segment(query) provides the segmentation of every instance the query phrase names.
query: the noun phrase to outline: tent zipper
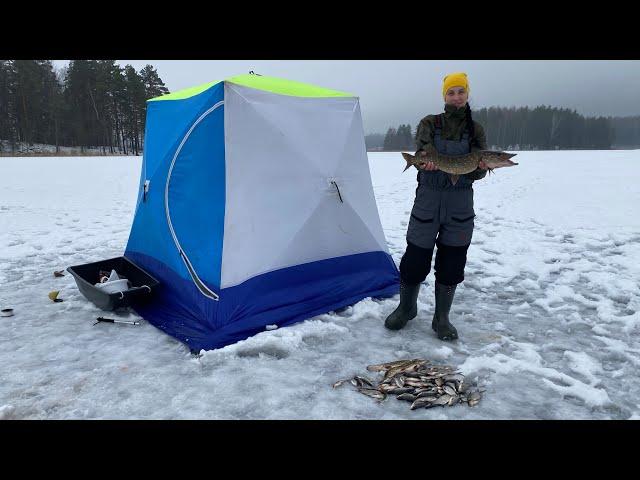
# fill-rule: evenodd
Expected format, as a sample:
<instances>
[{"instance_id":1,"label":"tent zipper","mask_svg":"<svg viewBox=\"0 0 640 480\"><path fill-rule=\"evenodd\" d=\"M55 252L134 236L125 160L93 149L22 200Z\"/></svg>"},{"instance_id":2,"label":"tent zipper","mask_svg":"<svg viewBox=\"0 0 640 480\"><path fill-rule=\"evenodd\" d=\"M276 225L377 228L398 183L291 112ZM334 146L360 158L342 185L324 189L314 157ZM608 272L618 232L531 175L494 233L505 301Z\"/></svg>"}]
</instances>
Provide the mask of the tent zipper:
<instances>
[{"instance_id":1,"label":"tent zipper","mask_svg":"<svg viewBox=\"0 0 640 480\"><path fill-rule=\"evenodd\" d=\"M174 155L169 169L165 186L165 211L168 224L171 235L181 257L195 285L202 294L208 298L218 301L219 295L209 289L199 277L194 268L180 244L173 227L169 207L169 198L168 196L171 177L177 158L188 138L198 124L211 113L224 104L224 101L220 101L202 114L194 123L187 132L181 142Z\"/></svg>"}]
</instances>

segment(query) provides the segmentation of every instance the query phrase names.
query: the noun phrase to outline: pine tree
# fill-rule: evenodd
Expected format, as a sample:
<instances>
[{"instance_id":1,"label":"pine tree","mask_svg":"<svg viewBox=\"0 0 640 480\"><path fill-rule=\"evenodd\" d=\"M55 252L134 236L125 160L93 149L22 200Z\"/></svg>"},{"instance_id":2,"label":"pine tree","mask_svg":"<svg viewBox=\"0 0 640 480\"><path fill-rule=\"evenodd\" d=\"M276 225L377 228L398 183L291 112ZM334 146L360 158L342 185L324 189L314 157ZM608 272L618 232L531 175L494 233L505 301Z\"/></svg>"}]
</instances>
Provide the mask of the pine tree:
<instances>
[{"instance_id":1,"label":"pine tree","mask_svg":"<svg viewBox=\"0 0 640 480\"><path fill-rule=\"evenodd\" d=\"M128 104L127 115L125 124L127 132L129 144L135 155L139 155L141 144L141 138L144 131L144 114L146 110L145 104L146 100L145 95L145 87L142 78L131 65L126 65L124 69L126 98Z\"/></svg>"},{"instance_id":2,"label":"pine tree","mask_svg":"<svg viewBox=\"0 0 640 480\"><path fill-rule=\"evenodd\" d=\"M16 139L15 124L15 97L14 93L16 88L15 83L15 74L13 61L8 60L0 60L0 141L6 141L13 151Z\"/></svg>"},{"instance_id":3,"label":"pine tree","mask_svg":"<svg viewBox=\"0 0 640 480\"><path fill-rule=\"evenodd\" d=\"M159 76L156 69L151 65L146 65L140 72L140 76L144 85L145 93L145 100L157 97L168 93L169 92L161 78Z\"/></svg>"},{"instance_id":4,"label":"pine tree","mask_svg":"<svg viewBox=\"0 0 640 480\"><path fill-rule=\"evenodd\" d=\"M384 152L385 151L392 151L394 148L397 132L395 128L389 128L385 136L383 147Z\"/></svg>"}]
</instances>

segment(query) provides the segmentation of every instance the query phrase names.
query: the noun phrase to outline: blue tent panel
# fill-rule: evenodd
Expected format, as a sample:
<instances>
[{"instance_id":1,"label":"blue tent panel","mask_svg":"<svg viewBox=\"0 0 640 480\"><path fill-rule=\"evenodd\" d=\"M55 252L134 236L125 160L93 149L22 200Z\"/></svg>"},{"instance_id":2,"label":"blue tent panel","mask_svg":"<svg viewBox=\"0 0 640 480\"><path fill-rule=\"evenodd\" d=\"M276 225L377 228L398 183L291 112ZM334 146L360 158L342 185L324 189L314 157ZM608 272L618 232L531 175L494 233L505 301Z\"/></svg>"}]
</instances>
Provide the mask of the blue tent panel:
<instances>
[{"instance_id":1,"label":"blue tent panel","mask_svg":"<svg viewBox=\"0 0 640 480\"><path fill-rule=\"evenodd\" d=\"M367 297L388 297L398 293L398 273L392 258L384 252L372 252L318 261L271 272L255 277L237 286L221 290L221 300L217 302L204 297L190 281L185 280L153 259L135 253L128 257L136 263L142 265L153 275L163 280L153 303L135 308L139 314L162 330L186 343L193 350L218 348L247 338L265 330L265 325L276 324L281 327L353 304Z\"/></svg>"},{"instance_id":2,"label":"blue tent panel","mask_svg":"<svg viewBox=\"0 0 640 480\"><path fill-rule=\"evenodd\" d=\"M178 101L150 102L147 117L147 129L157 129L148 135L149 146L145 146L138 204L125 255L131 258L132 252L141 253L162 263L187 281L191 278L180 255L169 229L165 205L165 189L170 168L173 162L173 169L169 184L169 211L176 236L201 279L211 290L219 289L224 223L225 179L224 128L224 105L202 116L225 97L222 82L199 95ZM150 189L144 202L142 190L145 179L150 180ZM172 149L166 149L166 144L172 144ZM179 131L174 124L180 125ZM162 139L163 134L170 136ZM189 104L188 108L181 104Z\"/></svg>"},{"instance_id":3,"label":"blue tent panel","mask_svg":"<svg viewBox=\"0 0 640 480\"><path fill-rule=\"evenodd\" d=\"M220 106L204 118L194 129L181 149L172 169L168 195L170 216L174 230L180 244L200 278L210 287L219 291L224 228L225 195L224 106Z\"/></svg>"}]
</instances>

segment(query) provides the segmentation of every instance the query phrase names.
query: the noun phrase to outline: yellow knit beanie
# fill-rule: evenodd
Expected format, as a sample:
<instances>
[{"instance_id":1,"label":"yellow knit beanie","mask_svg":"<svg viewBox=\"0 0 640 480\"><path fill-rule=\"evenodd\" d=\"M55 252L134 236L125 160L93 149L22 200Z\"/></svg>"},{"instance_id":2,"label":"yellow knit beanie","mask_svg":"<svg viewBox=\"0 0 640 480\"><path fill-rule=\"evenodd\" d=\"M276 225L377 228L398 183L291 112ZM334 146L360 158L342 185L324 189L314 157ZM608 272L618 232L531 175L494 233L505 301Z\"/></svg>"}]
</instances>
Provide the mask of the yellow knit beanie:
<instances>
[{"instance_id":1,"label":"yellow knit beanie","mask_svg":"<svg viewBox=\"0 0 640 480\"><path fill-rule=\"evenodd\" d=\"M459 87L464 87L468 93L469 91L469 86L468 79L466 73L462 72L456 72L448 75L444 77L443 84L443 97L446 98L446 94L449 88L458 86Z\"/></svg>"}]
</instances>

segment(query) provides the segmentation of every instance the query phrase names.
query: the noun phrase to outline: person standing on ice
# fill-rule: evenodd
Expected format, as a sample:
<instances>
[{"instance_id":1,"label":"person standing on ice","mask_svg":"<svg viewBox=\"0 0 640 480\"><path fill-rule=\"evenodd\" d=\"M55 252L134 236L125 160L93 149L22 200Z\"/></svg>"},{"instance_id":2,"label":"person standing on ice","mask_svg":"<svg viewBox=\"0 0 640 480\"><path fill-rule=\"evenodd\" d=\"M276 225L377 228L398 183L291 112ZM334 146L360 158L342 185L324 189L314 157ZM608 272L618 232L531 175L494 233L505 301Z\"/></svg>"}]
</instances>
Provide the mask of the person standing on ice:
<instances>
[{"instance_id":1,"label":"person standing on ice","mask_svg":"<svg viewBox=\"0 0 640 480\"><path fill-rule=\"evenodd\" d=\"M457 329L449 322L449 314L457 285L464 280L464 268L474 226L473 181L486 177L487 167L482 160L475 171L460 176L454 186L449 174L439 170L431 161L418 167L418 185L407 233L407 247L400 264L400 305L386 318L385 325L390 330L400 330L410 320L417 316L417 299L421 283L425 280L430 270L434 246L437 246L435 262L435 311L431 326L440 340L453 340L458 338ZM426 147L431 144L440 154L453 155L463 155L475 150L487 150L486 139L483 127L473 120L468 102L469 86L467 75L461 72L448 75L444 78L442 91L445 102L444 113L427 116L421 120L416 133L417 149L416 156L424 156Z\"/></svg>"}]
</instances>

